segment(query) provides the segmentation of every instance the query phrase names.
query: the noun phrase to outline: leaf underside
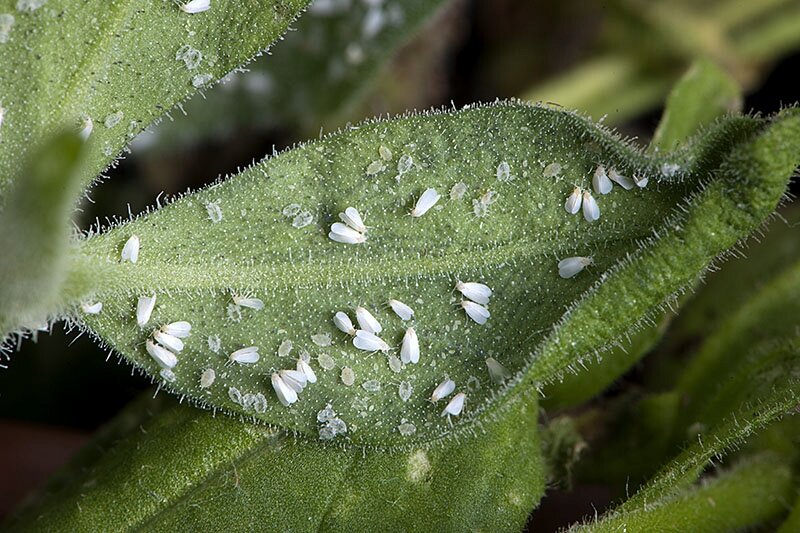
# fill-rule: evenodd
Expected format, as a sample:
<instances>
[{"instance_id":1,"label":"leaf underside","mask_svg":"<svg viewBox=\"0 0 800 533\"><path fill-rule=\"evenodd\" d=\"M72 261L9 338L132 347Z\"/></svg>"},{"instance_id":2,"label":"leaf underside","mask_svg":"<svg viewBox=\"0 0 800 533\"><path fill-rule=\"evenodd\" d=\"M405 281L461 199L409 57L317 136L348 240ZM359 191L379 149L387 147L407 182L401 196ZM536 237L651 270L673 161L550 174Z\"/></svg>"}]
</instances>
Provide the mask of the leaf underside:
<instances>
[{"instance_id":1,"label":"leaf underside","mask_svg":"<svg viewBox=\"0 0 800 533\"><path fill-rule=\"evenodd\" d=\"M84 324L140 368L155 376L159 369L144 351L144 342L158 324L187 319L194 327L175 369L176 380L165 387L206 406L246 415L317 439L317 413L329 404L349 428L337 439L361 445L398 446L473 431L483 417L503 406L505 395L541 385L616 342L692 281L711 260L757 226L774 208L796 163L790 140L799 126L792 112L773 122L741 116L718 124L684 152L651 157L574 113L509 102L449 113L429 114L367 124L264 160L236 177L175 201L156 212L81 242L73 272L96 280L94 296L105 304L100 315L80 317ZM411 305L421 348L420 363L391 371L386 354L359 352L331 321L334 313L362 305L370 309L385 328L381 336L396 350L407 326L386 307L390 297ZM593 224L564 210L564 201L575 185L588 189L597 164L651 179L647 188L626 191L617 185L607 196L596 195L603 216ZM272 371L289 368L306 351L319 378L289 409L278 403L268 381ZM457 280L483 282L493 288L489 322L482 327L466 319L453 286ZM345 246L327 239L329 227L347 206L357 207L370 227L366 244ZM447 376L468 396L461 417L441 417L444 400L434 406L428 399L433 388ZM561 279L557 272L558 258L592 255L595 264L571 279ZM430 186L444 195L435 208L417 220L407 215L417 197ZM150 324L141 330L135 323L136 297L157 293L157 305ZM244 346L259 346L262 359L254 365L230 364L227 355ZM120 247L134 233L142 239L139 263L119 263ZM485 360L493 356L515 376L498 385L490 381ZM264 310L232 309L231 294L249 294L265 301ZM268 401L262 411L232 400L231 388L243 395L263 393ZM199 388L200 374L209 367L216 371L217 381L206 390ZM393 153L374 176L365 173L380 157L382 145ZM494 202L478 217L473 206L491 190ZM353 369L356 383L347 387L339 376L343 366ZM397 178L399 157L411 156L413 166ZM457 182L467 185L463 198L451 198L448 193ZM336 367L327 371L318 364L320 354L334 358ZM278 356L278 347L289 339L295 348L288 356ZM501 162L508 163L512 180L497 179ZM319 347L310 338L328 333L332 345ZM282 214L291 204L300 205L300 216ZM399 398L400 387L414 389L407 402ZM219 352L210 350L209 337L220 337ZM210 219L209 210L223 214L219 223Z\"/></svg>"}]
</instances>

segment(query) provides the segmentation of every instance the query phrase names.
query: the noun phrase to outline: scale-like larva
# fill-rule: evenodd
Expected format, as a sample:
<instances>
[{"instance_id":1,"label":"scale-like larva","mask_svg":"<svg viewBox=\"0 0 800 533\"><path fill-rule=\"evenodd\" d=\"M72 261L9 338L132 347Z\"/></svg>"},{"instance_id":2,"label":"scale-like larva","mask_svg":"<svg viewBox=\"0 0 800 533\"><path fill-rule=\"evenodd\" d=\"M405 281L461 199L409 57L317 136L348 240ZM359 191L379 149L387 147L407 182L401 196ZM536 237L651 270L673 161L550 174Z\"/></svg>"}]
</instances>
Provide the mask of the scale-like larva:
<instances>
[{"instance_id":1,"label":"scale-like larva","mask_svg":"<svg viewBox=\"0 0 800 533\"><path fill-rule=\"evenodd\" d=\"M416 203L410 214L413 217L421 217L431 209L440 199L440 195L434 188L427 188L422 194Z\"/></svg>"},{"instance_id":2,"label":"scale-like larva","mask_svg":"<svg viewBox=\"0 0 800 533\"><path fill-rule=\"evenodd\" d=\"M492 294L492 290L485 284L474 282L459 282L456 283L456 289L460 292L467 298L479 304L485 305L489 303L489 300Z\"/></svg>"},{"instance_id":3,"label":"scale-like larva","mask_svg":"<svg viewBox=\"0 0 800 533\"><path fill-rule=\"evenodd\" d=\"M558 264L559 275L565 279L570 278L578 274L587 266L591 265L594 260L590 257L570 257L560 261Z\"/></svg>"},{"instance_id":4,"label":"scale-like larva","mask_svg":"<svg viewBox=\"0 0 800 533\"><path fill-rule=\"evenodd\" d=\"M580 187L575 186L571 194L567 198L565 202L565 210L570 214L577 214L581 207L582 200Z\"/></svg>"},{"instance_id":5,"label":"scale-like larva","mask_svg":"<svg viewBox=\"0 0 800 533\"><path fill-rule=\"evenodd\" d=\"M463 300L460 304L467 314L472 320L480 325L484 325L490 317L490 312L484 306L468 300Z\"/></svg>"},{"instance_id":6,"label":"scale-like larva","mask_svg":"<svg viewBox=\"0 0 800 533\"><path fill-rule=\"evenodd\" d=\"M355 309L356 316L360 329L372 333L378 334L382 331L382 327L375 317L366 309L360 306Z\"/></svg>"},{"instance_id":7,"label":"scale-like larva","mask_svg":"<svg viewBox=\"0 0 800 533\"><path fill-rule=\"evenodd\" d=\"M419 341L416 332L414 328L407 328L407 329L403 338L400 353L402 362L407 364L410 363L414 364L418 363L420 354Z\"/></svg>"},{"instance_id":8,"label":"scale-like larva","mask_svg":"<svg viewBox=\"0 0 800 533\"><path fill-rule=\"evenodd\" d=\"M163 368L172 369L177 365L178 361L176 355L170 351L148 339L146 342L146 350L151 357Z\"/></svg>"},{"instance_id":9,"label":"scale-like larva","mask_svg":"<svg viewBox=\"0 0 800 533\"><path fill-rule=\"evenodd\" d=\"M414 312L409 306L402 302L394 299L390 299L388 303L392 309L398 316L401 320L406 321L413 319Z\"/></svg>"},{"instance_id":10,"label":"scale-like larva","mask_svg":"<svg viewBox=\"0 0 800 533\"><path fill-rule=\"evenodd\" d=\"M466 397L465 393L461 392L453 397L449 402L443 411L442 416L450 415L457 416L462 412L464 404Z\"/></svg>"},{"instance_id":11,"label":"scale-like larva","mask_svg":"<svg viewBox=\"0 0 800 533\"><path fill-rule=\"evenodd\" d=\"M229 355L229 361L245 364L251 364L255 363L260 359L260 355L258 352L258 347L254 346L250 346L235 351Z\"/></svg>"},{"instance_id":12,"label":"scale-like larva","mask_svg":"<svg viewBox=\"0 0 800 533\"><path fill-rule=\"evenodd\" d=\"M435 403L449 395L454 391L456 385L454 381L448 378L447 378L438 385L434 390L431 396L431 401Z\"/></svg>"},{"instance_id":13,"label":"scale-like larva","mask_svg":"<svg viewBox=\"0 0 800 533\"><path fill-rule=\"evenodd\" d=\"M208 368L201 374L199 386L204 389L210 387L214 383L216 376L214 369Z\"/></svg>"},{"instance_id":14,"label":"scale-like larva","mask_svg":"<svg viewBox=\"0 0 800 533\"><path fill-rule=\"evenodd\" d=\"M142 297L139 298L137 304L136 317L138 326L142 327L146 325L149 321L153 312L156 300L156 296L154 293L152 296Z\"/></svg>"},{"instance_id":15,"label":"scale-like larva","mask_svg":"<svg viewBox=\"0 0 800 533\"><path fill-rule=\"evenodd\" d=\"M128 261L132 263L137 263L138 259L140 247L140 238L136 235L132 235L125 243L121 252L121 262Z\"/></svg>"}]
</instances>

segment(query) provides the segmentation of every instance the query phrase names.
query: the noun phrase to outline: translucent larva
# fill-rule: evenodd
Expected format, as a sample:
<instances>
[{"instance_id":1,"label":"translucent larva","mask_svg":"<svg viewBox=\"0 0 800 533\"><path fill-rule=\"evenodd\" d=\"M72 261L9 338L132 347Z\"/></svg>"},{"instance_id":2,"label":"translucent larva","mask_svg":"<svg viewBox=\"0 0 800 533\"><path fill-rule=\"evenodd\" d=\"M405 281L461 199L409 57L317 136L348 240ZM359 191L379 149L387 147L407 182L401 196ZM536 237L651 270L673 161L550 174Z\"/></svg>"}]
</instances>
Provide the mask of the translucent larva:
<instances>
[{"instance_id":1,"label":"translucent larva","mask_svg":"<svg viewBox=\"0 0 800 533\"><path fill-rule=\"evenodd\" d=\"M336 327L341 331L349 335L354 336L356 335L356 331L349 316L343 312L339 311L334 316L333 321Z\"/></svg>"},{"instance_id":2,"label":"translucent larva","mask_svg":"<svg viewBox=\"0 0 800 533\"><path fill-rule=\"evenodd\" d=\"M151 339L146 340L146 350L151 357L163 368L173 369L177 365L178 361L175 354L165 348L154 343Z\"/></svg>"},{"instance_id":3,"label":"translucent larva","mask_svg":"<svg viewBox=\"0 0 800 533\"><path fill-rule=\"evenodd\" d=\"M307 383L307 377L303 372L296 370L280 370L279 375L288 386L297 393L302 392Z\"/></svg>"},{"instance_id":4,"label":"translucent larva","mask_svg":"<svg viewBox=\"0 0 800 533\"><path fill-rule=\"evenodd\" d=\"M353 370L349 367L343 367L340 374L340 378L343 384L349 387L353 385L355 381L355 375Z\"/></svg>"},{"instance_id":5,"label":"translucent larva","mask_svg":"<svg viewBox=\"0 0 800 533\"><path fill-rule=\"evenodd\" d=\"M232 362L247 364L251 364L255 363L260 359L260 355L258 352L258 347L254 346L250 346L237 350L230 354L229 359Z\"/></svg>"},{"instance_id":6,"label":"translucent larva","mask_svg":"<svg viewBox=\"0 0 800 533\"><path fill-rule=\"evenodd\" d=\"M190 14L195 14L203 12L209 10L211 6L210 5L211 0L190 0L190 1L180 6L180 9L184 12Z\"/></svg>"},{"instance_id":7,"label":"translucent larva","mask_svg":"<svg viewBox=\"0 0 800 533\"><path fill-rule=\"evenodd\" d=\"M558 270L561 277L566 279L574 276L581 272L585 267L591 265L594 260L590 257L570 257L560 261L558 264Z\"/></svg>"},{"instance_id":8,"label":"translucent larva","mask_svg":"<svg viewBox=\"0 0 800 533\"><path fill-rule=\"evenodd\" d=\"M492 357L490 357L485 360L491 381L497 384L502 384L506 380L511 377L512 374L505 367Z\"/></svg>"},{"instance_id":9,"label":"translucent larva","mask_svg":"<svg viewBox=\"0 0 800 533\"><path fill-rule=\"evenodd\" d=\"M635 186L634 182L630 179L618 173L617 169L611 168L608 172L608 178L612 181L617 183L621 186L626 190L631 190Z\"/></svg>"},{"instance_id":10,"label":"translucent larva","mask_svg":"<svg viewBox=\"0 0 800 533\"><path fill-rule=\"evenodd\" d=\"M216 376L214 369L208 368L201 375L199 384L200 388L208 388L214 383Z\"/></svg>"},{"instance_id":11,"label":"translucent larva","mask_svg":"<svg viewBox=\"0 0 800 533\"><path fill-rule=\"evenodd\" d=\"M360 244L366 242L367 239L365 235L357 231L343 223L339 222L332 224L328 237L332 240L336 242L348 244Z\"/></svg>"},{"instance_id":12,"label":"translucent larva","mask_svg":"<svg viewBox=\"0 0 800 533\"><path fill-rule=\"evenodd\" d=\"M575 187L572 192L567 198L565 202L565 210L570 214L577 214L581 207L582 200L581 197L581 190L579 187Z\"/></svg>"},{"instance_id":13,"label":"translucent larva","mask_svg":"<svg viewBox=\"0 0 800 533\"><path fill-rule=\"evenodd\" d=\"M260 299L252 297L246 297L235 295L233 295L232 298L235 304L241 307L244 307L255 310L261 310L264 306L264 302Z\"/></svg>"},{"instance_id":14,"label":"translucent larva","mask_svg":"<svg viewBox=\"0 0 800 533\"><path fill-rule=\"evenodd\" d=\"M586 221L591 222L598 220L600 217L600 211L599 207L594 198L587 189L583 194L583 215Z\"/></svg>"},{"instance_id":15,"label":"translucent larva","mask_svg":"<svg viewBox=\"0 0 800 533\"><path fill-rule=\"evenodd\" d=\"M406 364L410 363L414 364L418 363L420 354L419 341L414 328L407 328L407 329L403 338L400 353L401 361Z\"/></svg>"},{"instance_id":16,"label":"translucent larva","mask_svg":"<svg viewBox=\"0 0 800 533\"><path fill-rule=\"evenodd\" d=\"M165 333L160 330L156 330L153 334L154 339L160 344L166 348L174 352L181 352L184 348L184 344L182 340L172 335Z\"/></svg>"},{"instance_id":17,"label":"translucent larva","mask_svg":"<svg viewBox=\"0 0 800 533\"><path fill-rule=\"evenodd\" d=\"M339 218L348 226L359 233L365 233L367 229L359 212L354 207L348 207L344 212L339 214Z\"/></svg>"},{"instance_id":18,"label":"translucent larva","mask_svg":"<svg viewBox=\"0 0 800 533\"><path fill-rule=\"evenodd\" d=\"M370 352L380 351L382 352L386 352L390 350L389 344L373 333L362 330L358 330L353 340L353 345L358 349Z\"/></svg>"},{"instance_id":19,"label":"translucent larva","mask_svg":"<svg viewBox=\"0 0 800 533\"><path fill-rule=\"evenodd\" d=\"M139 298L137 304L136 317L138 326L142 327L146 325L149 321L153 312L156 300L156 296L154 293L152 296L142 297Z\"/></svg>"},{"instance_id":20,"label":"translucent larva","mask_svg":"<svg viewBox=\"0 0 800 533\"><path fill-rule=\"evenodd\" d=\"M431 401L435 403L451 394L454 390L456 385L454 381L448 378L441 382L434 390L431 396Z\"/></svg>"},{"instance_id":21,"label":"translucent larva","mask_svg":"<svg viewBox=\"0 0 800 533\"><path fill-rule=\"evenodd\" d=\"M302 359L298 359L296 368L298 372L300 372L304 374L308 383L316 383L317 379L316 375L309 363Z\"/></svg>"},{"instance_id":22,"label":"translucent larva","mask_svg":"<svg viewBox=\"0 0 800 533\"><path fill-rule=\"evenodd\" d=\"M479 304L488 304L493 291L485 284L474 282L459 282L456 283L456 289L460 292L467 298Z\"/></svg>"},{"instance_id":23,"label":"translucent larva","mask_svg":"<svg viewBox=\"0 0 800 533\"><path fill-rule=\"evenodd\" d=\"M440 197L439 193L434 188L427 188L422 194L416 203L410 214L413 217L421 217L426 213L439 201Z\"/></svg>"},{"instance_id":24,"label":"translucent larva","mask_svg":"<svg viewBox=\"0 0 800 533\"><path fill-rule=\"evenodd\" d=\"M464 300L460 304L470 318L479 325L484 325L490 317L490 312L483 306L472 301Z\"/></svg>"},{"instance_id":25,"label":"translucent larva","mask_svg":"<svg viewBox=\"0 0 800 533\"><path fill-rule=\"evenodd\" d=\"M613 183L609 178L603 165L599 165L595 170L592 182L595 193L604 195L610 193L613 187Z\"/></svg>"},{"instance_id":26,"label":"translucent larva","mask_svg":"<svg viewBox=\"0 0 800 533\"><path fill-rule=\"evenodd\" d=\"M82 311L87 314L96 314L100 313L103 307L102 302L88 303L90 302L83 302L81 306Z\"/></svg>"},{"instance_id":27,"label":"translucent larva","mask_svg":"<svg viewBox=\"0 0 800 533\"><path fill-rule=\"evenodd\" d=\"M510 165L506 161L502 161L498 166L496 170L496 177L498 181L505 182L510 181L514 179L511 175Z\"/></svg>"},{"instance_id":28,"label":"translucent larva","mask_svg":"<svg viewBox=\"0 0 800 533\"><path fill-rule=\"evenodd\" d=\"M392 309L398 316L401 320L406 321L413 319L414 312L409 306L402 302L394 299L390 299L388 303Z\"/></svg>"},{"instance_id":29,"label":"translucent larva","mask_svg":"<svg viewBox=\"0 0 800 533\"><path fill-rule=\"evenodd\" d=\"M449 402L443 411L442 416L450 415L455 416L460 415L463 409L464 404L466 397L465 393L461 392L453 397Z\"/></svg>"},{"instance_id":30,"label":"translucent larva","mask_svg":"<svg viewBox=\"0 0 800 533\"><path fill-rule=\"evenodd\" d=\"M161 327L161 331L175 337L181 338L185 338L189 337L192 327L190 323L186 321L177 321L165 325Z\"/></svg>"},{"instance_id":31,"label":"translucent larva","mask_svg":"<svg viewBox=\"0 0 800 533\"><path fill-rule=\"evenodd\" d=\"M635 175L634 174L633 179L633 180L636 186L640 188L645 188L648 183L650 178L646 177L639 177Z\"/></svg>"},{"instance_id":32,"label":"translucent larva","mask_svg":"<svg viewBox=\"0 0 800 533\"><path fill-rule=\"evenodd\" d=\"M360 329L371 333L378 334L382 331L382 327L375 317L366 309L360 306L355 309L356 316Z\"/></svg>"},{"instance_id":33,"label":"translucent larva","mask_svg":"<svg viewBox=\"0 0 800 533\"><path fill-rule=\"evenodd\" d=\"M297 393L289 386L277 372L271 374L271 383L278 399L283 406L289 406L297 401L298 399Z\"/></svg>"},{"instance_id":34,"label":"translucent larva","mask_svg":"<svg viewBox=\"0 0 800 533\"><path fill-rule=\"evenodd\" d=\"M138 257L140 248L140 238L136 235L132 235L126 242L121 252L121 262L130 261L131 263L135 263L138 261Z\"/></svg>"}]
</instances>

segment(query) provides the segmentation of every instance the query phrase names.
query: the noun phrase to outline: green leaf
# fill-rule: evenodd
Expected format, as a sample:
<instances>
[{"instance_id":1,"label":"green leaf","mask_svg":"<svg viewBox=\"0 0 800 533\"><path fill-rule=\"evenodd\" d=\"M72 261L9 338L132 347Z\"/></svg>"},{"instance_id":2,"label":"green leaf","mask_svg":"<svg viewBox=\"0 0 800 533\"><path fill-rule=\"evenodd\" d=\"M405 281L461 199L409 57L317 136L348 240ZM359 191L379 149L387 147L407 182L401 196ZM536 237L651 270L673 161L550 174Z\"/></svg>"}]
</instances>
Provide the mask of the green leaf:
<instances>
[{"instance_id":1,"label":"green leaf","mask_svg":"<svg viewBox=\"0 0 800 533\"><path fill-rule=\"evenodd\" d=\"M762 455L736 465L732 468L706 480L701 484L630 507L626 506L593 524L575 527L569 531L611 532L626 531L689 531L704 532L733 531L760 524L781 515L785 510L785 499L793 493L791 468L779 457L771 455Z\"/></svg>"},{"instance_id":2,"label":"green leaf","mask_svg":"<svg viewBox=\"0 0 800 533\"><path fill-rule=\"evenodd\" d=\"M0 212L0 303L0 342L11 331L20 327L35 329L47 320L60 296L60 290L66 276L70 217L80 190L77 170L82 154L83 144L76 134L61 134L44 143L34 151L35 155L19 173L20 177L9 193Z\"/></svg>"},{"instance_id":3,"label":"green leaf","mask_svg":"<svg viewBox=\"0 0 800 533\"><path fill-rule=\"evenodd\" d=\"M502 417L488 422L481 433L447 445L412 449L396 453L319 446L261 426L254 426L187 407L176 407L135 425L144 409L140 401L119 417L101 440L89 445L81 461L74 463L43 499L14 518L10 530L125 531L129 530L176 531L191 523L193 529L212 531L228 530L307 531L365 531L381 523L394 530L415 531L434 528L440 531L486 530L491 531L519 531L545 488L536 417L536 399L514 400ZM108 506L109 497L117 504Z\"/></svg>"},{"instance_id":4,"label":"green leaf","mask_svg":"<svg viewBox=\"0 0 800 533\"><path fill-rule=\"evenodd\" d=\"M96 280L96 295L106 306L100 315L81 317L84 323L129 360L154 376L160 370L142 346L156 325L177 320L191 321L194 330L175 370L175 381L164 386L204 405L249 416L316 438L321 428L315 415L329 403L348 426L345 442L384 447L431 441L468 432L503 406L509 396L548 382L632 332L688 284L719 254L757 226L774 208L795 168L800 117L791 111L773 119L731 118L679 155L651 158L575 114L542 107L503 104L367 124L270 158L225 182L179 200L157 212L84 241L72 271ZM381 335L391 346L399 346L406 326L384 306L391 297L412 305L422 353L419 364L393 371L386 355L357 351L331 321L334 313L365 304L386 328ZM598 162L652 179L649 187L625 192L620 186L599 201L604 215L594 225L564 211L564 201L577 183L587 189ZM279 405L270 389L270 373L292 367L301 353L308 352L319 378L290 409ZM486 327L467 321L452 288L457 280L486 282L495 290ZM348 205L359 208L372 228L364 245L337 244L327 237L329 226ZM454 421L428 400L432 390L448 375L468 397L466 412ZM558 258L593 255L595 265L571 279L561 279L556 271ZM418 220L406 215L426 187L435 187L445 195L436 207ZM148 328L135 327L136 298L157 293L157 305ZM255 365L229 364L227 355L245 346L258 346L262 357ZM142 239L139 263L119 263L120 248L133 233ZM493 356L515 377L500 385L490 381L485 360ZM265 310L232 308L232 294L250 294L264 300ZM213 387L199 388L200 374L210 367L217 373ZM397 180L398 159L411 156L415 164ZM347 387L339 377L343 366L355 371L355 384ZM496 201L477 217L474 209L489 192ZM463 182L468 192L461 198L449 199L448 190ZM514 180L497 180L500 163L507 162ZM671 178L660 175L667 161L683 170ZM311 335L330 335L332 346L318 346ZM336 369L324 370L319 355L334 358ZM285 340L294 343L291 355L277 353ZM413 394L404 402L398 391L412 387ZM250 402L259 394L266 396L266 405ZM399 432L404 420L417 430ZM282 214L295 203L301 213ZM383 167L373 178L365 169ZM552 162L562 166L554 177Z\"/></svg>"},{"instance_id":5,"label":"green leaf","mask_svg":"<svg viewBox=\"0 0 800 533\"><path fill-rule=\"evenodd\" d=\"M158 151L170 150L178 142L188 142L236 130L286 127L316 133L320 126L339 122L349 115L394 52L419 30L445 2L445 0L408 0L391 5L371 5L365 2L356 2L348 8L346 4L311 6L308 14L299 20L296 28L277 44L271 54L257 59L244 72L186 103L186 114L177 115L173 121L165 121L154 130L157 141L147 146Z\"/></svg>"},{"instance_id":6,"label":"green leaf","mask_svg":"<svg viewBox=\"0 0 800 533\"><path fill-rule=\"evenodd\" d=\"M694 63L673 89L668 97L664 113L650 145L650 149L665 151L673 150L699 131L703 127L711 123L716 119L729 113L740 110L742 103L741 90L737 82L721 69L708 60L699 60Z\"/></svg>"},{"instance_id":7,"label":"green leaf","mask_svg":"<svg viewBox=\"0 0 800 533\"><path fill-rule=\"evenodd\" d=\"M264 49L283 32L306 4L307 0L215 0L210 11L193 15L182 12L176 2L157 0L66 0L31 3L31 9L22 9L16 0L1 0L0 13L13 13L15 22L0 49L0 105L5 109L0 134L0 195L5 191L20 165L29 155L29 148L64 127L83 129L90 118L93 124L86 166L81 172L81 182L86 185L105 169L135 135L201 86L210 84Z\"/></svg>"}]
</instances>

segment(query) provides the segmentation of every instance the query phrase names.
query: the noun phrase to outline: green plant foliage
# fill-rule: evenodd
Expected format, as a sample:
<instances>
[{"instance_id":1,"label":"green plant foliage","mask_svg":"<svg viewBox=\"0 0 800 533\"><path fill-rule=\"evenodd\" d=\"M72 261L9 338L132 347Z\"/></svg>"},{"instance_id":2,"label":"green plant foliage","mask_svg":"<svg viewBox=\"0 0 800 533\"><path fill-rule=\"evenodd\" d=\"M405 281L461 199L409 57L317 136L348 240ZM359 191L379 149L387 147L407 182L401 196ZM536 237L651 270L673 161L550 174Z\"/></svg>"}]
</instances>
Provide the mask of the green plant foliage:
<instances>
[{"instance_id":1,"label":"green plant foliage","mask_svg":"<svg viewBox=\"0 0 800 533\"><path fill-rule=\"evenodd\" d=\"M62 134L51 139L36 150L34 158L18 173L19 177L0 208L0 296L0 342L12 330L19 327L34 329L47 325L47 319L59 297L61 286L64 281L69 239L69 219L80 190L77 170L82 154L83 144L76 134Z\"/></svg>"},{"instance_id":2,"label":"green plant foliage","mask_svg":"<svg viewBox=\"0 0 800 533\"><path fill-rule=\"evenodd\" d=\"M514 399L503 417L487 422L481 432L458 443L393 453L324 447L294 439L283 433L186 407L173 407L154 417L142 416L146 403L138 402L123 413L61 478L44 499L15 518L9 530L43 531L54 530L86 531L115 530L181 531L187 528L207 530L316 531L361 531L373 529L376 524L391 524L392 529L414 531L434 528L440 531L486 530L491 531L520 531L529 512L544 492L544 477L536 423L519 424L520 420L536 418L536 400ZM123 441L112 442L121 435L127 435ZM110 497L119 504L107 506Z\"/></svg>"},{"instance_id":3,"label":"green plant foliage","mask_svg":"<svg viewBox=\"0 0 800 533\"><path fill-rule=\"evenodd\" d=\"M187 102L184 108L187 114L176 116L174 121L164 121L154 131L156 141L148 144L148 148L161 151L173 148L177 142L193 142L235 130L282 127L297 128L315 135L320 125L340 122L360 99L391 55L411 37L444 4L446 0L396 0L379 3L318 2L276 46L270 55L258 58L243 72Z\"/></svg>"},{"instance_id":4,"label":"green plant foliage","mask_svg":"<svg viewBox=\"0 0 800 533\"><path fill-rule=\"evenodd\" d=\"M321 428L316 416L328 403L348 426L345 441L382 446L433 440L472 429L480 417L497 409L521 379L538 387L627 334L697 276L710 261L759 224L775 206L796 164L797 115L790 111L775 119L734 118L720 125L683 153L652 159L575 114L539 107L502 103L453 113L417 116L368 124L268 159L232 179L175 202L157 212L83 242L73 271L92 274L97 283L93 296L106 304L102 314L82 317L85 324L151 376L159 370L142 346L156 325L186 319L195 326L168 388L214 408L245 414L316 438ZM414 306L422 362L393 371L388 356L358 351L332 324L333 313L365 304L387 328L380 336L397 348L406 326L384 306L393 297ZM588 188L597 163L615 166L624 174L651 177L649 187L625 192L620 186L599 201L604 214L594 225L565 212L563 204L575 184ZM270 373L291 367L307 351L319 378L290 409L281 406L270 392ZM467 321L452 288L457 280L486 282L495 290L490 321L485 328ZM350 205L362 210L370 228L366 244L335 244L326 235L337 214ZM454 420L428 401L432 390L447 375L469 396L465 414ZM592 254L595 265L570 280L557 276L558 258ZM429 186L445 194L437 206L418 220L407 215L418 195ZM135 328L136 298L157 293L156 309L148 328ZM229 364L227 355L245 346L258 346L262 357L255 365ZM143 244L138 264L118 262L122 244L135 233ZM489 379L485 359L493 356L515 377L497 385ZM259 296L267 306L261 311L233 306L232 294ZM200 388L200 374L211 367L218 377L212 387ZM355 384L347 387L339 377L343 366L354 370ZM462 198L449 199L448 190L462 182L468 191ZM414 164L398 178L398 160L410 157ZM329 335L331 346L319 346L310 336ZM335 359L334 370L318 362L322 353ZM665 164L678 165L676 176L664 177ZM507 161L512 181L496 169ZM294 344L291 355L278 349L287 340ZM400 389L414 389L407 402L400 398ZM413 424L415 431L400 431L401 424ZM393 153L383 160L382 145Z\"/></svg>"},{"instance_id":5,"label":"green plant foliage","mask_svg":"<svg viewBox=\"0 0 800 533\"><path fill-rule=\"evenodd\" d=\"M638 506L626 507L593 524L575 527L569 531L613 532L624 531L686 531L707 532L732 531L759 524L782 514L785 510L785 499L792 494L792 470L779 456L763 455L738 464L732 468L706 480L698 486L692 486L657 499L642 501Z\"/></svg>"},{"instance_id":6,"label":"green plant foliage","mask_svg":"<svg viewBox=\"0 0 800 533\"><path fill-rule=\"evenodd\" d=\"M668 98L663 116L649 148L664 151L672 151L690 137L703 125L709 124L724 114L740 110L742 102L741 90L737 82L709 60L696 61L672 90Z\"/></svg>"},{"instance_id":7,"label":"green plant foliage","mask_svg":"<svg viewBox=\"0 0 800 533\"><path fill-rule=\"evenodd\" d=\"M180 101L223 76L264 49L266 45L276 39L307 4L307 0L215 0L210 11L192 15L182 12L176 2L157 0L68 0L32 2L1 0L0 12L15 17L6 42L0 44L0 105L4 110L0 136L0 194L8 188L10 178L30 154L29 149L65 126L88 134L92 124L86 165L81 174L81 183L86 186L100 174L135 135Z\"/></svg>"}]
</instances>

